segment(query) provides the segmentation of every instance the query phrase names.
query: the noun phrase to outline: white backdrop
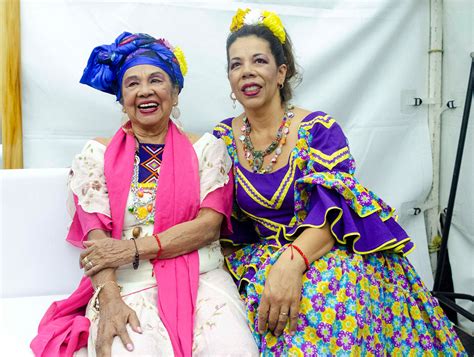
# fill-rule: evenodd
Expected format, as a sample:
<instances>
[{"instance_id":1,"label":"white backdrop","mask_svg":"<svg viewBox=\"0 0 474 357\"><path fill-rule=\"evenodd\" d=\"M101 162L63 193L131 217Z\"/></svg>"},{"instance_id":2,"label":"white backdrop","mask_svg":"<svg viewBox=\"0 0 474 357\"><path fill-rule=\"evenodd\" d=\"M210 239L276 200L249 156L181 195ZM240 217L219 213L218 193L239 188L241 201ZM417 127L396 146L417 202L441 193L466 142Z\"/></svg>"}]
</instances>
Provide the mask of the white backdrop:
<instances>
[{"instance_id":1,"label":"white backdrop","mask_svg":"<svg viewBox=\"0 0 474 357\"><path fill-rule=\"evenodd\" d=\"M120 125L122 114L113 96L101 93L78 83L92 48L100 44L111 43L121 31L145 32L158 37L164 37L184 50L189 66L184 89L179 99L185 129L196 132L210 131L215 123L240 111L232 109L226 76L225 41L232 16L238 7L261 7L278 11L293 40L298 62L303 69L303 81L296 91L295 104L314 110L323 110L336 117L345 130L358 165L358 178L397 209L401 222L417 243L417 248L409 257L430 289L433 280L428 259L423 215L414 216L409 212L424 201L431 184L431 159L426 107L414 108L404 104L404 98L411 92L423 97L427 92L429 21L429 0L386 0L246 1L110 1L26 0L21 2L22 30L22 70L25 167L66 167L88 138L99 136L111 136Z\"/></svg>"}]
</instances>

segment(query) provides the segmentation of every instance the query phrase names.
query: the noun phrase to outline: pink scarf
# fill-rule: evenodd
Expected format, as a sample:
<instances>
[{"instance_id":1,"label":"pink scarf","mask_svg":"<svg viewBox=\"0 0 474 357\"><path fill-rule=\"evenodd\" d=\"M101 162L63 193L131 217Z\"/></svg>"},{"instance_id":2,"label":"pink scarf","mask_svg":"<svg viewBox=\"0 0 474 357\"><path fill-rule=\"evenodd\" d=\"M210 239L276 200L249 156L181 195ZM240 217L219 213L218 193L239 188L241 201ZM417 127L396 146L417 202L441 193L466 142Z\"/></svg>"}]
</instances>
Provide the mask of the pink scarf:
<instances>
[{"instance_id":1,"label":"pink scarf","mask_svg":"<svg viewBox=\"0 0 474 357\"><path fill-rule=\"evenodd\" d=\"M195 219L199 209L199 178L198 161L193 147L185 135L180 132L170 120L165 141L165 147L156 198L156 210L154 232L159 233L179 223ZM171 259L153 261L153 267L158 287L158 298L157 305L160 317L170 336L175 356L192 356L192 350L195 307L199 276L199 259L197 251ZM90 278L83 278L75 292L66 300L53 303L41 321L37 335L30 345L36 356L70 356L75 351L87 345L88 332L90 323L84 316L86 306L93 294ZM134 136L120 128L108 146L105 155L104 171L108 190L113 224L112 237L121 240L125 208L133 172L134 158L136 143Z\"/></svg>"}]
</instances>

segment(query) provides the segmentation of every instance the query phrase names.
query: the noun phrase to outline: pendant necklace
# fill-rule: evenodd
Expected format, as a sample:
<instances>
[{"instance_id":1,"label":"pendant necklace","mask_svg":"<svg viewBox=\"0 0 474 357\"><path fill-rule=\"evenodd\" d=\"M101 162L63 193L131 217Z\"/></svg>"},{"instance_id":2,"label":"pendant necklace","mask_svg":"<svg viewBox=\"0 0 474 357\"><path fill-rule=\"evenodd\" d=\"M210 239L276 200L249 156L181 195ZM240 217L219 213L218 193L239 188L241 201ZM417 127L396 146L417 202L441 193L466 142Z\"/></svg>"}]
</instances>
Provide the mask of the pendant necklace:
<instances>
[{"instance_id":1,"label":"pendant necklace","mask_svg":"<svg viewBox=\"0 0 474 357\"><path fill-rule=\"evenodd\" d=\"M286 110L279 128L278 128L275 139L271 142L269 146L263 150L255 150L250 136L251 130L251 126L246 114L243 118L243 125L241 129L242 134L239 138L243 145L245 158L246 158L253 172L263 174L272 172L273 167L281 153L283 145L285 145L287 136L289 132L289 128L291 123L291 119L294 117L294 113L292 112L293 106L289 105ZM264 158L274 152L274 155L269 164L264 169L263 166Z\"/></svg>"}]
</instances>

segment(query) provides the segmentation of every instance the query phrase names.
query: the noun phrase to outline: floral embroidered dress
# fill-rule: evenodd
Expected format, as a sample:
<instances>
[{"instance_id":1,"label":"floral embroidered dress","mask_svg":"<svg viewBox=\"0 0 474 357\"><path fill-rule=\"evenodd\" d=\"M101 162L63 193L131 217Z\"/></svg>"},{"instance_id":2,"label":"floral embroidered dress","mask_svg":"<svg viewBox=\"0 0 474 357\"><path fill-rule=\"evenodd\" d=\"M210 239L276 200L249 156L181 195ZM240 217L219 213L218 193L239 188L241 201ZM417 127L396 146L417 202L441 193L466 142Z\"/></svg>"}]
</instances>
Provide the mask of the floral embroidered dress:
<instances>
[{"instance_id":1,"label":"floral embroidered dress","mask_svg":"<svg viewBox=\"0 0 474 357\"><path fill-rule=\"evenodd\" d=\"M199 285L196 306L193 351L193 356L227 355L254 356L258 355L258 350L247 326L244 307L230 275L223 269L223 259L219 240L198 250L199 256ZM153 273L153 267L149 260L141 260L138 269L134 270L131 264L120 267L116 270L117 281L122 287L121 295L124 302L136 312L144 334L136 334L127 324L127 329L135 347L132 355L145 356L173 356L173 349L169 335L159 316L156 304L158 289ZM70 182L71 190L76 196L82 209L90 210L106 215L108 211L108 198L103 170L105 146L95 141L89 141L80 155L76 156L72 166L74 174ZM232 164L226 152L224 143L209 134L205 135L193 145L199 161L201 207L217 206L206 200L213 191L223 187L228 180L228 173ZM143 193L138 201L147 202L159 183L160 168L164 145L140 144L138 152L138 189ZM122 239L130 239L133 235L133 230L139 227L140 233L138 238L153 234L153 222L146 219L151 210L147 205L134 205L145 209L139 209L134 213L132 208L137 199L132 186L127 200ZM76 356L95 356L95 348L99 319L99 313L95 306L97 296L93 296L86 310L86 315L91 322L88 346L76 352ZM115 338L112 347L112 356L128 356L132 354L124 348L119 338ZM94 197L82 194L82 188L89 187L91 182L95 183L98 189L94 191ZM71 210L75 209L72 203Z\"/></svg>"},{"instance_id":2,"label":"floral embroidered dress","mask_svg":"<svg viewBox=\"0 0 474 357\"><path fill-rule=\"evenodd\" d=\"M449 321L435 299L430 294L405 256L414 246L405 232L395 221L394 210L373 193L362 186L354 177L355 163L342 130L332 117L322 112L313 112L301 121L296 147L291 151L288 164L282 168L268 174L253 173L244 168L238 160L231 118L224 120L214 128L214 135L223 139L234 162L235 192L234 233L227 241L242 248L226 258L229 269L233 275L246 306L250 327L262 355L303 356L453 356L463 355L463 348ZM268 331L261 336L257 331L257 310L268 273L286 246L294 240L305 227L320 227L329 222L336 243L332 250L313 263L303 276L302 295L296 335L292 336L288 333L288 324L282 335L278 338Z\"/></svg>"}]
</instances>

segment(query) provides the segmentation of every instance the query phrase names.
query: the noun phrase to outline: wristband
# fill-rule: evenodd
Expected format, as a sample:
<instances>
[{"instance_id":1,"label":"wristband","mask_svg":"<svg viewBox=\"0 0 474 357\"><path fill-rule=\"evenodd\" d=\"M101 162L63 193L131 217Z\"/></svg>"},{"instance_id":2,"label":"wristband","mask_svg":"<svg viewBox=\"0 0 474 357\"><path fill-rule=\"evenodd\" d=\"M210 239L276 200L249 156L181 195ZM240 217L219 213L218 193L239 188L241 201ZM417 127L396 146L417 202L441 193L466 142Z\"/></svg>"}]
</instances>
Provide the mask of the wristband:
<instances>
[{"instance_id":1,"label":"wristband","mask_svg":"<svg viewBox=\"0 0 474 357\"><path fill-rule=\"evenodd\" d=\"M122 286L117 283L116 281L110 280L109 280L97 286L94 290L95 300L93 304L93 307L98 311L100 310L99 301L99 295L102 290L105 286L106 284L111 283L115 284L119 289L120 293L122 290Z\"/></svg>"},{"instance_id":2,"label":"wristband","mask_svg":"<svg viewBox=\"0 0 474 357\"><path fill-rule=\"evenodd\" d=\"M160 239L158 234L154 233L156 234L153 234L153 236L157 242L158 246L158 251L156 255L155 259L158 259L162 252L162 247Z\"/></svg>"},{"instance_id":3,"label":"wristband","mask_svg":"<svg viewBox=\"0 0 474 357\"><path fill-rule=\"evenodd\" d=\"M139 255L137 245L135 239L133 237L129 239L132 240L135 246L135 251L134 260L132 264L133 264L133 269L136 270L138 269L139 265Z\"/></svg>"},{"instance_id":4,"label":"wristband","mask_svg":"<svg viewBox=\"0 0 474 357\"><path fill-rule=\"evenodd\" d=\"M310 267L309 261L308 259L301 249L297 246L293 244L290 244L291 252L291 259L292 261L294 257L293 252L293 248L300 254L304 261L307 269L307 271Z\"/></svg>"}]
</instances>

